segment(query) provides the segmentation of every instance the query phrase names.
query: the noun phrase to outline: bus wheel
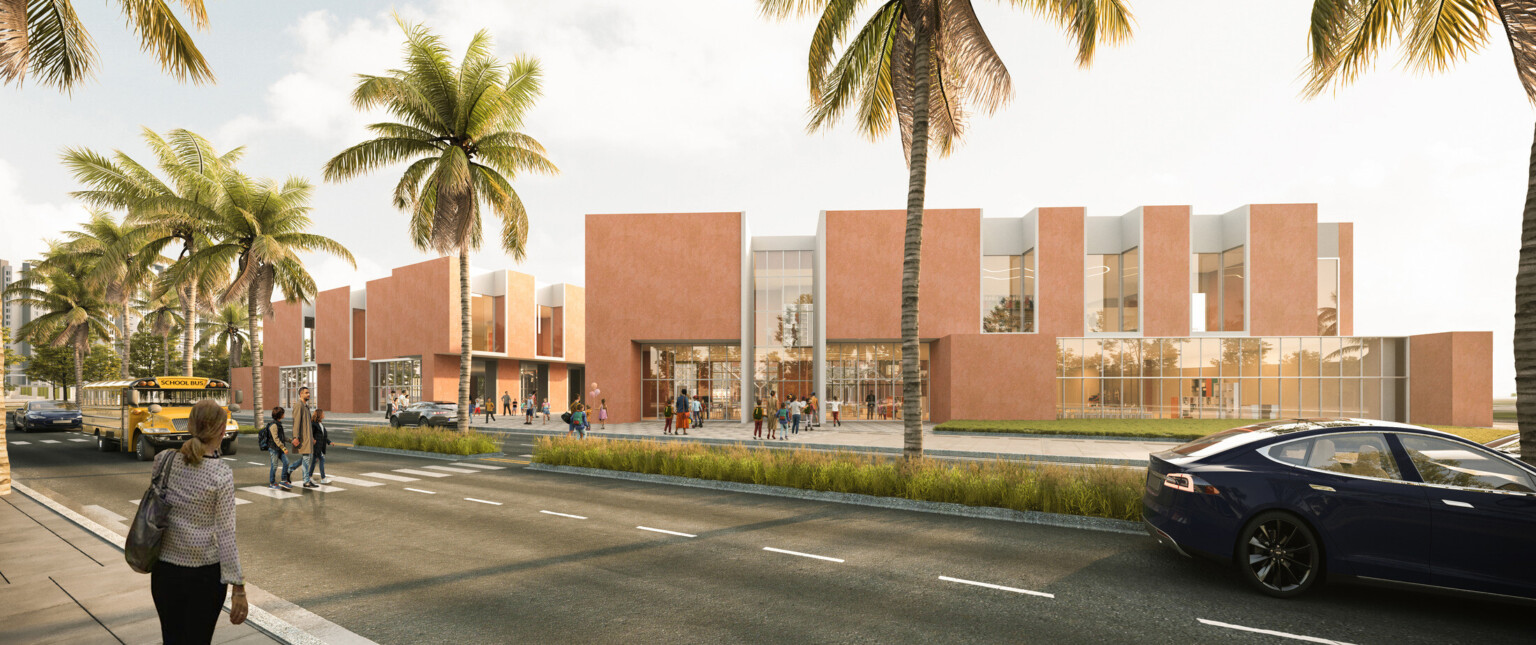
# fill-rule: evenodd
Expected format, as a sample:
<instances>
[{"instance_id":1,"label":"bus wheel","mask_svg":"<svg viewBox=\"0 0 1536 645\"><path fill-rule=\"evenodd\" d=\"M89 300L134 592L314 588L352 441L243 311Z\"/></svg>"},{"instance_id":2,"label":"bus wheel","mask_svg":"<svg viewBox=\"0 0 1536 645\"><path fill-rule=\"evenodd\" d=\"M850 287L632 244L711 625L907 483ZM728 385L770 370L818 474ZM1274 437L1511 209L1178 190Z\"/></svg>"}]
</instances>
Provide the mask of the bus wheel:
<instances>
[{"instance_id":1,"label":"bus wheel","mask_svg":"<svg viewBox=\"0 0 1536 645\"><path fill-rule=\"evenodd\" d=\"M149 443L145 437L141 436L137 439L136 451L137 457L139 461L149 461L153 460L156 452L155 448Z\"/></svg>"},{"instance_id":2,"label":"bus wheel","mask_svg":"<svg viewBox=\"0 0 1536 645\"><path fill-rule=\"evenodd\" d=\"M221 453L225 455L234 455L237 451L238 436L222 442Z\"/></svg>"}]
</instances>

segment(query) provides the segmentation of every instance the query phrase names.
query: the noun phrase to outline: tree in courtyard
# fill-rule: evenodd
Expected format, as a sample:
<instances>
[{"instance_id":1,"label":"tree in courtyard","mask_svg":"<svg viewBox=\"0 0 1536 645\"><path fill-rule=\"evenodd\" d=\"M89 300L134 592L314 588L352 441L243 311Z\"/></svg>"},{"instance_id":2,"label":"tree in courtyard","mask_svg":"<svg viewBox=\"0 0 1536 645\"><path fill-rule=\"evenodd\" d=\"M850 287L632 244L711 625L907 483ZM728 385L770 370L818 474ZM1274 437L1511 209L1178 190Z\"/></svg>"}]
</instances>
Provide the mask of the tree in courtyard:
<instances>
[{"instance_id":1,"label":"tree in courtyard","mask_svg":"<svg viewBox=\"0 0 1536 645\"><path fill-rule=\"evenodd\" d=\"M0 83L21 85L30 74L46 84L68 92L94 73L98 55L92 38L75 12L72 0L0 0ZM164 70L178 80L198 83L213 82L213 73L185 27L163 0L117 0L129 24L138 36L142 50L151 52ZM203 0L180 0L198 30L207 30L209 23Z\"/></svg>"},{"instance_id":2,"label":"tree in courtyard","mask_svg":"<svg viewBox=\"0 0 1536 645\"><path fill-rule=\"evenodd\" d=\"M856 127L871 140L883 137L895 125L900 133L908 165L907 222L903 252L901 333L903 396L908 403L921 400L918 310L922 223L929 148L947 156L963 135L969 105L990 114L1012 97L1010 76L991 44L969 0L888 0L878 5L869 21L850 39L849 32L866 0L758 0L764 14L773 18L820 15L809 50L810 130L827 129L854 106ZM1132 17L1122 0L1038 0L1015 3L1062 27L1078 47L1077 63L1088 67L1100 43L1113 44L1130 38ZM904 415L904 455L910 459L922 456L922 416Z\"/></svg>"},{"instance_id":3,"label":"tree in courtyard","mask_svg":"<svg viewBox=\"0 0 1536 645\"><path fill-rule=\"evenodd\" d=\"M511 183L522 172L553 174L559 172L536 139L520 131L525 117L541 94L541 72L537 59L522 56L508 65L494 58L490 36L483 30L474 36L458 66L440 38L423 26L398 21L406 36L405 66L380 76L361 74L351 100L360 111L382 107L399 121L372 124L368 127L377 137L343 150L324 166L327 181L348 180L394 163L409 162L394 191L393 206L410 214L410 235L418 249L458 254L461 341L457 428L468 431L472 340L471 336L469 254L482 245L481 206L486 203L502 224L498 246L520 262L526 255L528 221L524 205Z\"/></svg>"},{"instance_id":4,"label":"tree in courtyard","mask_svg":"<svg viewBox=\"0 0 1536 645\"><path fill-rule=\"evenodd\" d=\"M1518 0L1405 0L1364 2L1356 0L1315 0L1309 27L1309 76L1304 95L1313 98L1331 89L1354 82L1374 65L1375 58L1391 45L1394 37L1400 37L1406 66L1415 71L1444 72L1488 44L1491 25L1509 45L1517 77L1529 100L1536 104L1536 5ZM1536 141L1533 142L1528 172L1527 194L1522 215L1521 249L1516 279L1513 347L1516 368L1517 404L1522 460L1536 465Z\"/></svg>"}]
</instances>

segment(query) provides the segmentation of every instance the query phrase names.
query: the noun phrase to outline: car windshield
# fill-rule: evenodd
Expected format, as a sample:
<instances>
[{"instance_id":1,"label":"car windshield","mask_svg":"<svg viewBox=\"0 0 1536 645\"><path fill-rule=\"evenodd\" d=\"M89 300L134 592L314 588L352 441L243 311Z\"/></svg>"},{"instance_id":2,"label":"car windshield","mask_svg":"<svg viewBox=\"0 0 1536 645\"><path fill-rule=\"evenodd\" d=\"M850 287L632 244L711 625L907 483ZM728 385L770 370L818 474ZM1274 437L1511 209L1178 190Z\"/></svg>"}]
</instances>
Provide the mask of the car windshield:
<instances>
[{"instance_id":1,"label":"car windshield","mask_svg":"<svg viewBox=\"0 0 1536 645\"><path fill-rule=\"evenodd\" d=\"M163 406L190 406L205 398L212 399L222 406L227 404L228 390L224 389L139 389L139 405L146 406L153 403Z\"/></svg>"},{"instance_id":2,"label":"car windshield","mask_svg":"<svg viewBox=\"0 0 1536 645\"><path fill-rule=\"evenodd\" d=\"M1199 458L1223 452L1244 444L1294 432L1330 427L1349 427L1362 425L1359 422L1339 419L1317 420L1296 420L1269 421L1231 429L1206 436L1175 447L1170 452L1193 459Z\"/></svg>"},{"instance_id":3,"label":"car windshield","mask_svg":"<svg viewBox=\"0 0 1536 645\"><path fill-rule=\"evenodd\" d=\"M30 411L60 410L77 410L75 404L69 402L49 401L28 402L27 409Z\"/></svg>"}]
</instances>

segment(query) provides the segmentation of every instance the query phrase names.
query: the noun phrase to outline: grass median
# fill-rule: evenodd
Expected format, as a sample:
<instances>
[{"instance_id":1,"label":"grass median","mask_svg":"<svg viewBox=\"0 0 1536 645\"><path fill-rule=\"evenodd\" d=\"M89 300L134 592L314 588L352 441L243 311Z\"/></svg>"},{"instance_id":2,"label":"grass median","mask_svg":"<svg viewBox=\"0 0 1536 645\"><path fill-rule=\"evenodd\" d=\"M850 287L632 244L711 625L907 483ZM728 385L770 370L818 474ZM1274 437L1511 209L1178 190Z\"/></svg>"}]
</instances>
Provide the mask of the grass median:
<instances>
[{"instance_id":1,"label":"grass median","mask_svg":"<svg viewBox=\"0 0 1536 645\"><path fill-rule=\"evenodd\" d=\"M462 433L455 430L425 427L416 428L408 427L399 428L376 426L355 428L352 445L362 447L374 447L464 456L500 452L499 443L490 436L472 431Z\"/></svg>"},{"instance_id":2,"label":"grass median","mask_svg":"<svg viewBox=\"0 0 1536 645\"><path fill-rule=\"evenodd\" d=\"M791 451L691 443L554 437L537 440L532 461L540 463L866 495L1127 520L1139 520L1144 470L1102 466L1072 467L1013 461L953 462L925 459L910 462L850 452Z\"/></svg>"}]
</instances>

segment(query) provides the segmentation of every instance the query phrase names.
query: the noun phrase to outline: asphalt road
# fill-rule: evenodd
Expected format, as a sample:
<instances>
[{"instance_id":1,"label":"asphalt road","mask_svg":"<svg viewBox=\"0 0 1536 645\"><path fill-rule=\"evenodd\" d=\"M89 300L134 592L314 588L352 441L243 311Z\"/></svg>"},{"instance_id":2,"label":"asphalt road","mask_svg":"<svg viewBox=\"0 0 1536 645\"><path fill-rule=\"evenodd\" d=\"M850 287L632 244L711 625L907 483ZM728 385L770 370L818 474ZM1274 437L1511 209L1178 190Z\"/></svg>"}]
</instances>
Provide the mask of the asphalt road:
<instances>
[{"instance_id":1,"label":"asphalt road","mask_svg":"<svg viewBox=\"0 0 1536 645\"><path fill-rule=\"evenodd\" d=\"M240 547L245 574L252 583L379 643L579 642L782 643L1074 642L1237 643L1333 642L1368 643L1527 642L1532 638L1529 608L1477 600L1333 584L1301 600L1277 601L1249 592L1222 566L1180 557L1145 537L916 513L530 471L508 461L478 461L497 470L470 468L444 461L334 449L328 474L346 476L329 492L301 491L283 500L237 490ZM148 478L148 466L125 454L102 454L80 434L9 434L15 479L48 492L78 511L92 505L129 518ZM238 487L265 485L267 470L247 436L233 462ZM512 434L504 447L508 456L531 453L530 439ZM432 465L476 472L446 472Z\"/></svg>"}]
</instances>

